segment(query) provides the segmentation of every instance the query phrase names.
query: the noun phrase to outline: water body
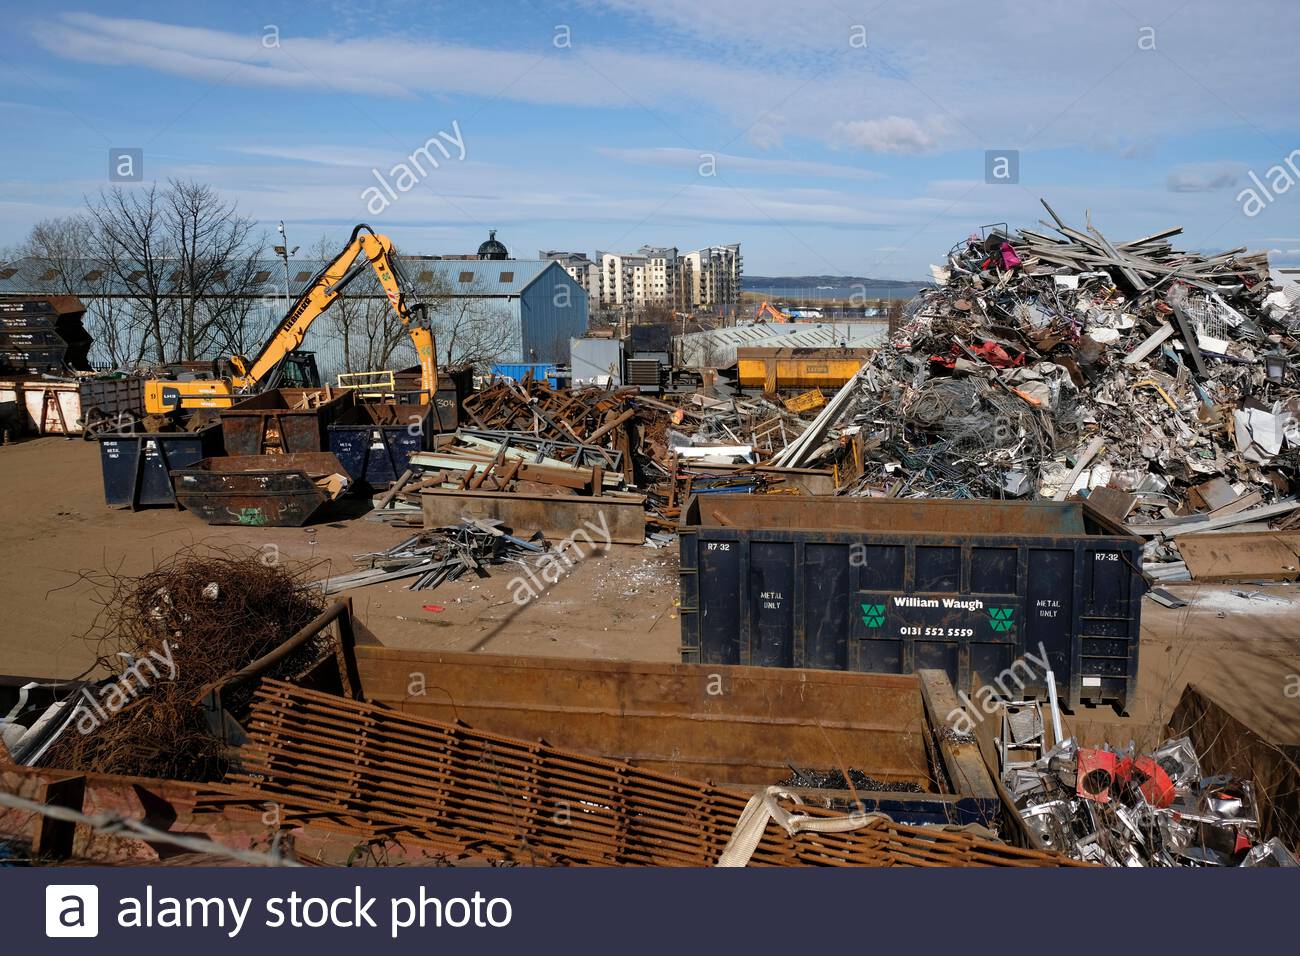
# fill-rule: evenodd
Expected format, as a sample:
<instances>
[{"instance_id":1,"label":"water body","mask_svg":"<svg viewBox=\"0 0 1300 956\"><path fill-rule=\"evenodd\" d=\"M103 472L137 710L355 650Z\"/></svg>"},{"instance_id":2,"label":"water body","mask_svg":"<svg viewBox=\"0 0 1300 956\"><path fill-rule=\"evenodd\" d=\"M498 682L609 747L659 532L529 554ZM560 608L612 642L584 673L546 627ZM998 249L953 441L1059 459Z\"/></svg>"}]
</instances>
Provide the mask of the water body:
<instances>
[{"instance_id":1,"label":"water body","mask_svg":"<svg viewBox=\"0 0 1300 956\"><path fill-rule=\"evenodd\" d=\"M770 285L751 286L745 283L744 292L759 294L774 302L809 303L839 301L861 302L865 300L896 299L908 300L917 294L923 285L902 283L885 287L868 287L864 289L862 285L802 287L785 287Z\"/></svg>"}]
</instances>

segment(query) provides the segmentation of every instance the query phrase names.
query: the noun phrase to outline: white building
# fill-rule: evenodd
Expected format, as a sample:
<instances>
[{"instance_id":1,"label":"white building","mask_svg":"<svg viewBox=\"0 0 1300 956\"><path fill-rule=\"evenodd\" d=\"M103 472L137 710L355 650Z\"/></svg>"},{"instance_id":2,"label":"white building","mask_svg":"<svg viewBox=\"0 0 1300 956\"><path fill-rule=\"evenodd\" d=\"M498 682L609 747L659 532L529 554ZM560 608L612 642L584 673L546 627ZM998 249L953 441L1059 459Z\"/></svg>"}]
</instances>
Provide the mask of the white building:
<instances>
[{"instance_id":1,"label":"white building","mask_svg":"<svg viewBox=\"0 0 1300 956\"><path fill-rule=\"evenodd\" d=\"M739 302L743 275L743 262L739 243L721 246L711 246L688 253L682 257L686 263L690 286L689 301L694 308L722 311L734 308Z\"/></svg>"},{"instance_id":2,"label":"white building","mask_svg":"<svg viewBox=\"0 0 1300 956\"><path fill-rule=\"evenodd\" d=\"M602 307L645 306L646 270L646 258L638 254L598 252L600 279L600 302Z\"/></svg>"},{"instance_id":3,"label":"white building","mask_svg":"<svg viewBox=\"0 0 1300 956\"><path fill-rule=\"evenodd\" d=\"M732 309L739 303L742 272L742 261L739 244L709 247L684 254L675 247L643 247L634 253L597 252L599 293L592 296L605 308L663 305L679 312L699 308L717 311Z\"/></svg>"}]
</instances>

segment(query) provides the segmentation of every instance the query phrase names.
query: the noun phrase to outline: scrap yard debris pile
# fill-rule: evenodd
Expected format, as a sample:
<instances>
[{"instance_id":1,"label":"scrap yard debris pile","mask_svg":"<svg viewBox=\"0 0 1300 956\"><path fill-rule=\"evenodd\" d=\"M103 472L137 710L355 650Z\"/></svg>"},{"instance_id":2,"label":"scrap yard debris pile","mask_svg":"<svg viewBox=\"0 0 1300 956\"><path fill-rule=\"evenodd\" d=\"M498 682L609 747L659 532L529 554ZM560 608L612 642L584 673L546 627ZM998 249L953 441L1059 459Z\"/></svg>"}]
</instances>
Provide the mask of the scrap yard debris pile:
<instances>
[{"instance_id":1,"label":"scrap yard debris pile","mask_svg":"<svg viewBox=\"0 0 1300 956\"><path fill-rule=\"evenodd\" d=\"M711 487L750 491L786 490L784 477L772 475L716 473L716 466L751 464L786 447L807 425L800 415L764 398L714 398L698 393L674 396L675 403L641 393L635 388L557 388L528 374L523 380L495 379L463 402L467 423L453 433L436 436L432 450L412 453L407 470L387 493L376 498L374 519L400 524L412 521L408 513L419 508L421 492L431 491L554 497L585 497L644 502L650 507L649 521L671 530L688 489L687 477L697 479L696 491Z\"/></svg>"},{"instance_id":2,"label":"scrap yard debris pile","mask_svg":"<svg viewBox=\"0 0 1300 956\"><path fill-rule=\"evenodd\" d=\"M1185 736L1167 741L1150 754L1137 755L1132 745L1122 753L1109 748L1086 749L1067 738L1031 764L1007 767L1003 780L1024 822L1044 845L1080 860L1111 866L1300 866L1278 838L1261 839L1256 795L1252 783L1227 776L1202 776L1202 767L1191 741Z\"/></svg>"},{"instance_id":3,"label":"scrap yard debris pile","mask_svg":"<svg viewBox=\"0 0 1300 956\"><path fill-rule=\"evenodd\" d=\"M550 551L549 544L536 533L533 540L525 540L500 530L499 523L470 519L457 526L421 530L390 548L358 557L359 570L323 579L320 583L323 593L332 594L356 587L387 581L410 579L406 586L410 590L429 590L448 580L454 580L471 571L480 577L488 576L487 567L506 562L522 563L527 559L545 555Z\"/></svg>"},{"instance_id":4,"label":"scrap yard debris pile","mask_svg":"<svg viewBox=\"0 0 1300 956\"><path fill-rule=\"evenodd\" d=\"M1197 518L1234 518L1214 526L1288 516L1294 509L1300 443L1300 394L1295 373L1300 354L1300 310L1270 284L1267 258L1238 249L1210 256L1176 250L1169 241L1182 231L1175 227L1128 242L1113 242L1090 224L1083 230L1070 227L1044 203L1052 218L1043 231L988 228L953 248L944 267L933 267L936 287L911 300L893 340L859 373L856 395L838 417L840 444L854 440L864 449L863 472L847 493L912 497L1013 497L1057 499L1081 494L1118 521L1155 533ZM1150 547L1147 559L1158 564L1178 559L1169 544Z\"/></svg>"},{"instance_id":5,"label":"scrap yard debris pile","mask_svg":"<svg viewBox=\"0 0 1300 956\"><path fill-rule=\"evenodd\" d=\"M32 718L19 734L12 727L4 742L13 757L28 764L92 772L193 780L216 779L226 765L222 742L212 731L202 698L233 675L272 652L322 611L324 601L300 570L268 565L257 557L199 549L179 552L142 577L92 576L104 608L87 638L97 648L96 670L109 676L85 683L73 682L56 687L57 702ZM266 673L298 679L317 665L321 649L310 643L268 664ZM223 706L237 711L251 700L251 688L224 694Z\"/></svg>"}]
</instances>

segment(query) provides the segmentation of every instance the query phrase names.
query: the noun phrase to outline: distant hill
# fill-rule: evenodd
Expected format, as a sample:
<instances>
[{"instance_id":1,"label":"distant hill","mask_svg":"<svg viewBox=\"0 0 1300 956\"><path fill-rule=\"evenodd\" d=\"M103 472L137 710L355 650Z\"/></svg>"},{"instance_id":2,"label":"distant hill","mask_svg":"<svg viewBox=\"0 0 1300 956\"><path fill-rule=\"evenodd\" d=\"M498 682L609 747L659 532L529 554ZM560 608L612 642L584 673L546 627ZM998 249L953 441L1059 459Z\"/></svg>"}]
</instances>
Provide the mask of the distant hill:
<instances>
[{"instance_id":1,"label":"distant hill","mask_svg":"<svg viewBox=\"0 0 1300 956\"><path fill-rule=\"evenodd\" d=\"M818 289L827 290L859 289L888 291L896 296L903 292L910 295L933 284L925 280L895 280L848 276L819 275L815 276L769 276L743 275L742 286L745 291L757 291L777 289L792 292L800 290L814 291Z\"/></svg>"}]
</instances>

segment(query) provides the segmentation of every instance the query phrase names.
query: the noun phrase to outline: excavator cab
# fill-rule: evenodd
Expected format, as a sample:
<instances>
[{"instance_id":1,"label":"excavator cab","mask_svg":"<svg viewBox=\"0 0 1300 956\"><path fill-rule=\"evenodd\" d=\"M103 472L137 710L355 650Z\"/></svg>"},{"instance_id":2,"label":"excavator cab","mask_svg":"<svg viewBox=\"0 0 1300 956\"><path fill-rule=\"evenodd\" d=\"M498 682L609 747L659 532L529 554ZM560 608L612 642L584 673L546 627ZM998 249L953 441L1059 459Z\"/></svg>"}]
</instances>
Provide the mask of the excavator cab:
<instances>
[{"instance_id":1,"label":"excavator cab","mask_svg":"<svg viewBox=\"0 0 1300 956\"><path fill-rule=\"evenodd\" d=\"M266 389L285 388L319 388L322 384L315 358L314 352L295 350L287 354L278 368L271 373Z\"/></svg>"}]
</instances>

